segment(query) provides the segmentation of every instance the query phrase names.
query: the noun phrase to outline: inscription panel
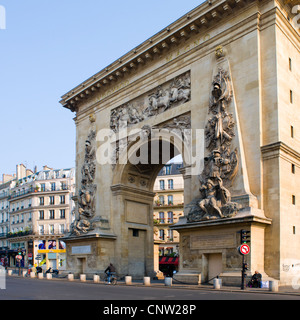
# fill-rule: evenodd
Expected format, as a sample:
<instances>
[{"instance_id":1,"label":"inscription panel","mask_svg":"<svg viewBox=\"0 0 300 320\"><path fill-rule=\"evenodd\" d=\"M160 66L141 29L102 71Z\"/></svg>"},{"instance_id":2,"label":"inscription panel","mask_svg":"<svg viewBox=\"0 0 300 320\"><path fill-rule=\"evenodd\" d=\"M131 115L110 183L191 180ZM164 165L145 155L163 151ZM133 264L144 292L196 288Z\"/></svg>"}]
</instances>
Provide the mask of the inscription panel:
<instances>
[{"instance_id":1,"label":"inscription panel","mask_svg":"<svg viewBox=\"0 0 300 320\"><path fill-rule=\"evenodd\" d=\"M85 246L73 246L72 249L72 254L91 254L91 246L89 245Z\"/></svg>"},{"instance_id":2,"label":"inscription panel","mask_svg":"<svg viewBox=\"0 0 300 320\"><path fill-rule=\"evenodd\" d=\"M191 236L190 241L190 248L193 249L201 249L222 248L226 248L235 246L235 239L233 234L225 234L223 235L217 235L197 236Z\"/></svg>"},{"instance_id":3,"label":"inscription panel","mask_svg":"<svg viewBox=\"0 0 300 320\"><path fill-rule=\"evenodd\" d=\"M142 224L146 225L148 224L149 206L149 205L132 201L126 201L126 221L128 222Z\"/></svg>"}]
</instances>

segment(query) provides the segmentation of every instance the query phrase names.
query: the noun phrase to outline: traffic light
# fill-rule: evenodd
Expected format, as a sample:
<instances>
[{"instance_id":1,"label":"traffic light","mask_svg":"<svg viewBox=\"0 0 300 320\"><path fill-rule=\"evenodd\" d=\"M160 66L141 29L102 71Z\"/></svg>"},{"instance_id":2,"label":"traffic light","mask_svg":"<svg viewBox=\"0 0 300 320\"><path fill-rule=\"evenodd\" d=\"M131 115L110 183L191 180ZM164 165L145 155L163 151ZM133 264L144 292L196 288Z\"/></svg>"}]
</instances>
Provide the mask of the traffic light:
<instances>
[{"instance_id":1,"label":"traffic light","mask_svg":"<svg viewBox=\"0 0 300 320\"><path fill-rule=\"evenodd\" d=\"M250 242L250 231L245 230L241 230L240 232L241 238L241 244L244 244Z\"/></svg>"}]
</instances>

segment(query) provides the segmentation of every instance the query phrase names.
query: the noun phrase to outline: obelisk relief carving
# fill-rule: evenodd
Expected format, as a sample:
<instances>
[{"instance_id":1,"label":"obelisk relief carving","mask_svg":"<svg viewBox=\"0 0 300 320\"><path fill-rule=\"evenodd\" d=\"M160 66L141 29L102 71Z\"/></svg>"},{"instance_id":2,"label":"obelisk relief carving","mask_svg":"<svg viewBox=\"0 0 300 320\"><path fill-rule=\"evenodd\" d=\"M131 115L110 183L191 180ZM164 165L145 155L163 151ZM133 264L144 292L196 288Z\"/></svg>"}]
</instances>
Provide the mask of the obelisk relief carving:
<instances>
[{"instance_id":1,"label":"obelisk relief carving","mask_svg":"<svg viewBox=\"0 0 300 320\"><path fill-rule=\"evenodd\" d=\"M200 183L200 196L187 206L190 210L186 221L193 222L213 219L228 218L236 215L240 207L236 202L232 202L230 188L239 168L239 151L236 146L232 151L232 141L235 136L236 128L236 122L233 114L229 112L229 106L233 97L232 85L229 72L219 67L213 79L210 95L208 112L209 116L205 129L205 140L207 155L204 159L204 168L199 177Z\"/></svg>"},{"instance_id":2,"label":"obelisk relief carving","mask_svg":"<svg viewBox=\"0 0 300 320\"><path fill-rule=\"evenodd\" d=\"M92 128L85 143L85 151L84 162L82 166L81 173L81 185L78 193L77 202L77 218L72 227L71 233L78 236L84 234L93 229L91 220L95 215L95 194L97 187L95 183L96 165L96 147L95 149L96 131Z\"/></svg>"}]
</instances>

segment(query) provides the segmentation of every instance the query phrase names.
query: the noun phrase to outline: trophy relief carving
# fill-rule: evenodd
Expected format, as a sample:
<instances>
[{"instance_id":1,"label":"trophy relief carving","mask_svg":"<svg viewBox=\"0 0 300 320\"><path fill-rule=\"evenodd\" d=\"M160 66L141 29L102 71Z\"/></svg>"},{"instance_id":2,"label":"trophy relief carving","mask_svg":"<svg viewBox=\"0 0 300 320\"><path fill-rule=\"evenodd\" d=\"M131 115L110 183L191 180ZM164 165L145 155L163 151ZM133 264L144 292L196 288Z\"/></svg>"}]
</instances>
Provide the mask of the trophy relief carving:
<instances>
[{"instance_id":1,"label":"trophy relief carving","mask_svg":"<svg viewBox=\"0 0 300 320\"><path fill-rule=\"evenodd\" d=\"M238 157L238 149L230 150L231 142L234 136L235 122L232 114L227 111L232 98L232 90L230 78L227 72L220 68L213 80L209 103L209 116L205 129L205 141L208 154L204 159L204 168L199 177L200 183L200 197L196 199L189 204L190 210L187 218L188 222L193 222L211 219L234 217L239 209L239 205L235 202L231 202L231 194L228 189L232 181L236 176L239 164Z\"/></svg>"},{"instance_id":2,"label":"trophy relief carving","mask_svg":"<svg viewBox=\"0 0 300 320\"><path fill-rule=\"evenodd\" d=\"M94 183L95 179L96 169L96 147L95 149L96 132L95 130L91 130L85 143L85 151L84 162L82 166L81 173L81 186L78 193L77 204L77 211L78 217L72 226L71 231L72 234L81 235L79 234L86 233L94 228L92 228L91 218L93 218L95 214L95 200L96 184Z\"/></svg>"}]
</instances>

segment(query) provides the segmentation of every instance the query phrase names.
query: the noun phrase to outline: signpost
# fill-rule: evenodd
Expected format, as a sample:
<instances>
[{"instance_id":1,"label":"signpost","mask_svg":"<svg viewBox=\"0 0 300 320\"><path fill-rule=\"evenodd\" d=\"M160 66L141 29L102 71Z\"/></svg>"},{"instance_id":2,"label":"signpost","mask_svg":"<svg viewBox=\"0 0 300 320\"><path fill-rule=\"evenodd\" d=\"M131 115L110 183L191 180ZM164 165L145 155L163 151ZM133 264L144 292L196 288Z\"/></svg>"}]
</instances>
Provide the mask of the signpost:
<instances>
[{"instance_id":1,"label":"signpost","mask_svg":"<svg viewBox=\"0 0 300 320\"><path fill-rule=\"evenodd\" d=\"M248 270L248 266L245 262L245 255L248 255L250 252L250 246L246 243L250 242L250 231L244 230L240 230L239 232L241 236L241 244L238 248L238 252L243 256L242 267L242 274L241 285L241 289L244 290L245 286L245 282L246 270Z\"/></svg>"},{"instance_id":2,"label":"signpost","mask_svg":"<svg viewBox=\"0 0 300 320\"><path fill-rule=\"evenodd\" d=\"M238 251L239 249L239 253L243 255L243 256L249 254L250 252L250 247L246 244L242 244L244 245L239 246Z\"/></svg>"}]
</instances>

